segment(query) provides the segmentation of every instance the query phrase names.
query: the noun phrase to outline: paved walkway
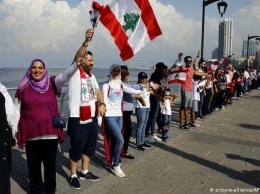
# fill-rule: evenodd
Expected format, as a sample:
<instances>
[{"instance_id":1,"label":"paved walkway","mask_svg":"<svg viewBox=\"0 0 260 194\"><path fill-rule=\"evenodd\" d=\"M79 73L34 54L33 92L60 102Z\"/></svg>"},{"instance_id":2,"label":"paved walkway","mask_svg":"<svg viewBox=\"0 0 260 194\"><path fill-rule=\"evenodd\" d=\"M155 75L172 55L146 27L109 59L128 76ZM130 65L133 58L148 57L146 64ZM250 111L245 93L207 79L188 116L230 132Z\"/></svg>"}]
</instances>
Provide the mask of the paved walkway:
<instances>
[{"instance_id":1,"label":"paved walkway","mask_svg":"<svg viewBox=\"0 0 260 194\"><path fill-rule=\"evenodd\" d=\"M174 105L174 115L170 134L171 138L168 142L158 142L154 143L152 148L148 149L145 152L137 151L134 147L135 138L131 138L130 149L130 154L135 156L135 160L124 159L121 166L126 174L126 178L118 178L105 169L103 144L101 138L98 142L98 146L96 154L91 163L89 170L102 178L99 182L81 181L82 186L82 190L75 190L70 187L67 181L70 173L68 157L69 143L69 138L66 138L66 142L61 145L58 155L57 170L57 194L63 194L77 193L98 194L132 194L139 193L144 194L171 193L178 194L189 193L193 194L220 193L255 193L259 192L258 187L260 188L260 138L259 134L260 128L260 90L254 90L239 100L233 101L233 105L226 107L226 110L221 110L215 111L212 115L202 122L200 127L194 128L189 131L178 130L176 121L178 121L177 112L179 104ZM28 189L28 177L25 153L19 150L14 150L13 157L12 188L12 194L19 194L27 193ZM133 115L133 129L136 120Z\"/></svg>"}]
</instances>

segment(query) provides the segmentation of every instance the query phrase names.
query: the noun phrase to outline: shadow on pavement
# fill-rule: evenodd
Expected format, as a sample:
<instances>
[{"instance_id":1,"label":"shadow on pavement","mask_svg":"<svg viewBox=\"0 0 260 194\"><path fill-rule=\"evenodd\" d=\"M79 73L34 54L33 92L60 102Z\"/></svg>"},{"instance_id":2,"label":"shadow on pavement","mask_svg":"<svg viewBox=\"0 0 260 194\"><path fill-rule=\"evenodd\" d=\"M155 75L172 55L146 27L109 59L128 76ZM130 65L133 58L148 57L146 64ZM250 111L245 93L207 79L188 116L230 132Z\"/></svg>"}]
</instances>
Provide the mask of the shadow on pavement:
<instances>
[{"instance_id":1,"label":"shadow on pavement","mask_svg":"<svg viewBox=\"0 0 260 194\"><path fill-rule=\"evenodd\" d=\"M158 143L157 146L158 147L165 150L182 157L189 160L197 163L204 166L222 173L227 175L231 178L235 180L238 180L253 186L255 187L259 187L260 183L260 172L258 171L243 171L243 173L242 173L221 165L215 162L204 159L192 154L190 154L166 145L164 144Z\"/></svg>"},{"instance_id":2,"label":"shadow on pavement","mask_svg":"<svg viewBox=\"0 0 260 194\"><path fill-rule=\"evenodd\" d=\"M238 125L244 128L255 130L260 130L260 126L258 125L244 124L239 123Z\"/></svg>"}]
</instances>

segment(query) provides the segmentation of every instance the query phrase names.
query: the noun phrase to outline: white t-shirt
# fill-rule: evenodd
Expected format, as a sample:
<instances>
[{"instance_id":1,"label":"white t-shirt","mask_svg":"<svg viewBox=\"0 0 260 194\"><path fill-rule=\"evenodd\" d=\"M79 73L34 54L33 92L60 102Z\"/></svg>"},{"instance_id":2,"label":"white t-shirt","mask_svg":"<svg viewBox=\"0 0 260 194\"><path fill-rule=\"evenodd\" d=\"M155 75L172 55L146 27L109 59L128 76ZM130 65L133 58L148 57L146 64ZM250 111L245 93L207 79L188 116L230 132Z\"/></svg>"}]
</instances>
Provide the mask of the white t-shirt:
<instances>
[{"instance_id":1,"label":"white t-shirt","mask_svg":"<svg viewBox=\"0 0 260 194\"><path fill-rule=\"evenodd\" d=\"M200 101L200 93L196 90L199 88L199 84L198 81L193 81L193 100L198 101Z\"/></svg>"},{"instance_id":2,"label":"white t-shirt","mask_svg":"<svg viewBox=\"0 0 260 194\"><path fill-rule=\"evenodd\" d=\"M139 95L144 99L145 103L146 101L146 106L142 106L142 105L138 100L134 100L134 104L136 108L150 108L150 91L147 91ZM136 83L133 87L134 89L139 90L144 90L144 89L143 85L138 83L137 85Z\"/></svg>"},{"instance_id":3,"label":"white t-shirt","mask_svg":"<svg viewBox=\"0 0 260 194\"><path fill-rule=\"evenodd\" d=\"M165 99L164 102L160 102L161 112L161 114L166 115L171 115L172 114L171 111L171 104L170 99Z\"/></svg>"},{"instance_id":4,"label":"white t-shirt","mask_svg":"<svg viewBox=\"0 0 260 194\"><path fill-rule=\"evenodd\" d=\"M80 72L78 69L77 72L72 76L68 82L67 86L68 104L69 113L69 117L79 117L80 113L81 95L81 83ZM92 76L90 78L86 73L87 90L89 91L87 91L89 95L89 102L91 106L91 116L93 117L97 115L95 115L96 109L96 103L97 99L96 90L99 89L99 86L94 75L92 73Z\"/></svg>"},{"instance_id":5,"label":"white t-shirt","mask_svg":"<svg viewBox=\"0 0 260 194\"><path fill-rule=\"evenodd\" d=\"M102 87L102 92L104 97L104 101L106 104L106 108L107 110L105 114L105 117L111 117L122 116L122 106L123 92L125 92L129 94L139 94L144 92L140 90L136 90L125 85L121 84L121 88L120 86L116 88L112 88L108 83L104 83Z\"/></svg>"},{"instance_id":6,"label":"white t-shirt","mask_svg":"<svg viewBox=\"0 0 260 194\"><path fill-rule=\"evenodd\" d=\"M198 85L199 86L203 86L203 88L206 84L206 80L201 81ZM205 89L200 89L200 93L201 92Z\"/></svg>"},{"instance_id":7,"label":"white t-shirt","mask_svg":"<svg viewBox=\"0 0 260 194\"><path fill-rule=\"evenodd\" d=\"M249 79L250 77L249 73L247 72L249 71L244 71L244 75L246 79Z\"/></svg>"}]
</instances>

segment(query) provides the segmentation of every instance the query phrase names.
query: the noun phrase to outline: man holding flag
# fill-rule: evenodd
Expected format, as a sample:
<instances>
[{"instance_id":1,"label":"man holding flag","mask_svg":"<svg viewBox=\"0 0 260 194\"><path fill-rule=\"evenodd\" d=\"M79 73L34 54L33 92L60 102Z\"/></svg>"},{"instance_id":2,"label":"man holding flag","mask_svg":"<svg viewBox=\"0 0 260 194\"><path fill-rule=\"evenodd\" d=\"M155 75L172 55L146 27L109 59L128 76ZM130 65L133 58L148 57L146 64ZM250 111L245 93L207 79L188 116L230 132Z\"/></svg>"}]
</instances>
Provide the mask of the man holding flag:
<instances>
[{"instance_id":1,"label":"man holding flag","mask_svg":"<svg viewBox=\"0 0 260 194\"><path fill-rule=\"evenodd\" d=\"M181 105L179 113L180 119L180 128L183 129L189 129L189 126L194 127L195 127L193 123L189 123L189 108L193 107L192 106L193 85L192 78L193 80L193 75L202 76L206 76L207 74L208 73L194 71L196 70L191 67L192 61L192 57L190 56L186 56L184 59L185 65L180 66L180 70L187 71L186 78L186 82L184 83L182 83L181 92ZM199 51L193 63L197 63L199 57L201 52ZM184 121L184 116L185 118L185 124Z\"/></svg>"}]
</instances>

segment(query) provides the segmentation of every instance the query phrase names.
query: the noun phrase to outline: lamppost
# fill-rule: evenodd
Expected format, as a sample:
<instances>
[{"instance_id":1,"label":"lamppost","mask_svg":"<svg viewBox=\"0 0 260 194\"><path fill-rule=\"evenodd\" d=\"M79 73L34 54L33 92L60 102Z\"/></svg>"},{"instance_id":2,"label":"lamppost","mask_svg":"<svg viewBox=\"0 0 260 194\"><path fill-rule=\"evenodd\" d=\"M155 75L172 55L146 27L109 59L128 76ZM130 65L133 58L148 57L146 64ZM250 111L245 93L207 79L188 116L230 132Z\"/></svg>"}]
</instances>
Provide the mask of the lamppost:
<instances>
[{"instance_id":1,"label":"lamppost","mask_svg":"<svg viewBox=\"0 0 260 194\"><path fill-rule=\"evenodd\" d=\"M249 56L249 40L255 38L257 39L255 39L257 46L259 44L260 38L259 39L260 36L249 36L248 34L247 45L247 67L249 67L249 61L248 56L249 58L248 54Z\"/></svg>"},{"instance_id":2,"label":"lamppost","mask_svg":"<svg viewBox=\"0 0 260 194\"><path fill-rule=\"evenodd\" d=\"M220 0L203 0L202 9L202 27L201 44L201 60L203 60L204 48L204 30L205 14L205 7L210 4L214 3L215 2ZM227 3L222 1L217 4L219 12L221 16L222 17L225 12L228 5Z\"/></svg>"}]
</instances>

